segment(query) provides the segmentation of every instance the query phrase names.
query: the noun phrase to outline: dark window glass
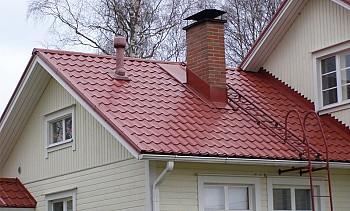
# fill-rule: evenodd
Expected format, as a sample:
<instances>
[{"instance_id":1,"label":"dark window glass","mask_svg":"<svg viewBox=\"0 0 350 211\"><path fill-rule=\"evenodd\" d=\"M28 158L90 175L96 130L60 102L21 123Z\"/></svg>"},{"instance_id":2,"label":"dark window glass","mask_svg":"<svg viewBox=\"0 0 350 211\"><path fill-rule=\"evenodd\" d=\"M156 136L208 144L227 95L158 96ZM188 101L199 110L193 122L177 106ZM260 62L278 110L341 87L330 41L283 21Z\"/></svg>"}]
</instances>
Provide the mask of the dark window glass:
<instances>
[{"instance_id":1,"label":"dark window glass","mask_svg":"<svg viewBox=\"0 0 350 211\"><path fill-rule=\"evenodd\" d=\"M72 138L72 117L69 117L65 119L65 140L73 139Z\"/></svg>"},{"instance_id":2,"label":"dark window glass","mask_svg":"<svg viewBox=\"0 0 350 211\"><path fill-rule=\"evenodd\" d=\"M333 73L332 73L322 76L322 90L328 89L334 87L338 86L337 85L336 74L335 72Z\"/></svg>"},{"instance_id":3,"label":"dark window glass","mask_svg":"<svg viewBox=\"0 0 350 211\"><path fill-rule=\"evenodd\" d=\"M336 60L334 55L333 57L332 57L325 59L321 60L321 66L322 74L328 73L336 70Z\"/></svg>"},{"instance_id":4,"label":"dark window glass","mask_svg":"<svg viewBox=\"0 0 350 211\"><path fill-rule=\"evenodd\" d=\"M342 85L350 83L350 68L348 69L342 70L341 73L341 83Z\"/></svg>"},{"instance_id":5,"label":"dark window glass","mask_svg":"<svg viewBox=\"0 0 350 211\"><path fill-rule=\"evenodd\" d=\"M274 188L273 191L273 202L274 210L291 210L291 190L289 189L278 188Z\"/></svg>"},{"instance_id":6,"label":"dark window glass","mask_svg":"<svg viewBox=\"0 0 350 211\"><path fill-rule=\"evenodd\" d=\"M57 202L52 204L53 206L53 211L63 211L63 202Z\"/></svg>"},{"instance_id":7,"label":"dark window glass","mask_svg":"<svg viewBox=\"0 0 350 211\"><path fill-rule=\"evenodd\" d=\"M350 85L344 85L346 86L342 86L342 99L343 101L346 100L350 99Z\"/></svg>"},{"instance_id":8,"label":"dark window glass","mask_svg":"<svg viewBox=\"0 0 350 211\"><path fill-rule=\"evenodd\" d=\"M309 189L295 189L296 208L296 210L311 210L311 190Z\"/></svg>"},{"instance_id":9,"label":"dark window glass","mask_svg":"<svg viewBox=\"0 0 350 211\"><path fill-rule=\"evenodd\" d=\"M327 105L334 103L338 102L337 101L337 90L335 87L334 89L326 90L328 91L323 91L323 104L324 106Z\"/></svg>"},{"instance_id":10,"label":"dark window glass","mask_svg":"<svg viewBox=\"0 0 350 211\"><path fill-rule=\"evenodd\" d=\"M52 143L55 143L63 141L63 122L64 121L60 120L59 121L52 123L52 134L53 132L52 137L53 135Z\"/></svg>"}]
</instances>

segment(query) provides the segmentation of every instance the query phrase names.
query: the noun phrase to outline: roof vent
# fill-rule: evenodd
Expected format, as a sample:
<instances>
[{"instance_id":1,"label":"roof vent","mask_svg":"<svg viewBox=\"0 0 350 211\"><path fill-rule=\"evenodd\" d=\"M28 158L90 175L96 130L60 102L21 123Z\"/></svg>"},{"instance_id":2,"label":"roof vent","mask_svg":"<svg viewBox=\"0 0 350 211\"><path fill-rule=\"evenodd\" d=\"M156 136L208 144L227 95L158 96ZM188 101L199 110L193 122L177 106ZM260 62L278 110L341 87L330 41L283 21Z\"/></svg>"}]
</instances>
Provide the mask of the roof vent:
<instances>
[{"instance_id":1,"label":"roof vent","mask_svg":"<svg viewBox=\"0 0 350 211\"><path fill-rule=\"evenodd\" d=\"M125 38L121 36L117 36L114 40L114 46L116 49L116 71L109 74L112 77L117 79L118 80L126 80L126 81L130 80L130 78L126 76L126 72L124 66L124 51L126 44L126 40Z\"/></svg>"}]
</instances>

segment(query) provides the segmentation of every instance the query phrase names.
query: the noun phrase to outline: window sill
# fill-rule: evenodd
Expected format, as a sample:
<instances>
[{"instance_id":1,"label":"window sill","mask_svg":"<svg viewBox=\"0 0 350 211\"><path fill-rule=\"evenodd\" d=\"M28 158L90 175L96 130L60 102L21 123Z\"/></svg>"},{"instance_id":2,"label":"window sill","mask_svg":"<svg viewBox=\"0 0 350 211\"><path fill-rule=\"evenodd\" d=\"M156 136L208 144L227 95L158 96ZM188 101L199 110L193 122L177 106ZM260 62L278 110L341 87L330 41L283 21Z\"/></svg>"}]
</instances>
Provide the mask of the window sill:
<instances>
[{"instance_id":1,"label":"window sill","mask_svg":"<svg viewBox=\"0 0 350 211\"><path fill-rule=\"evenodd\" d=\"M327 114L343 110L348 109L350 108L350 100L345 100L347 101L344 101L340 103L336 103L329 105L323 107L318 110L319 115Z\"/></svg>"},{"instance_id":2,"label":"window sill","mask_svg":"<svg viewBox=\"0 0 350 211\"><path fill-rule=\"evenodd\" d=\"M47 154L51 152L66 148L71 147L73 147L73 139L69 139L69 140L64 141L53 144L50 145L46 147ZM48 156L45 157L48 158Z\"/></svg>"}]
</instances>

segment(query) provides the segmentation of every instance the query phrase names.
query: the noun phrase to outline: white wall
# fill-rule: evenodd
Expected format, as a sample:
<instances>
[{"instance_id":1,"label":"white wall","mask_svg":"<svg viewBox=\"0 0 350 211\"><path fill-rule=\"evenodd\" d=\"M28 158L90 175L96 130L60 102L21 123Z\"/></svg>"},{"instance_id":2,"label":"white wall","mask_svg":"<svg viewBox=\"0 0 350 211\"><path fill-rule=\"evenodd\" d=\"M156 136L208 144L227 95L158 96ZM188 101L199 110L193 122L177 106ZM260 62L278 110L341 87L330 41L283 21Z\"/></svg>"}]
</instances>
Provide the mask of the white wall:
<instances>
[{"instance_id":1,"label":"white wall","mask_svg":"<svg viewBox=\"0 0 350 211\"><path fill-rule=\"evenodd\" d=\"M350 11L329 0L310 0L308 2L286 34L273 52L263 66L267 70L310 100L314 101L315 94L313 90L313 85L312 52L349 40L350 40ZM350 126L350 109L332 113L336 118L340 120L348 126Z\"/></svg>"},{"instance_id":2,"label":"white wall","mask_svg":"<svg viewBox=\"0 0 350 211\"><path fill-rule=\"evenodd\" d=\"M261 211L268 211L267 190L267 178L273 176L273 177L278 176L278 168L285 169L290 167L255 166L253 165L235 165L213 164L185 163L175 162L175 167L173 171L165 180L160 187L160 207L161 211L198 211L198 175L239 176L252 177L256 177L260 178L261 207ZM349 181L350 170L333 170L331 172L333 185L334 207L336 211L346 211L350 210L350 196L349 192L350 188L350 179ZM157 162L157 175L165 168L165 163L161 163ZM298 171L284 174L283 176L295 176L296 178L300 178ZM316 177L326 177L326 170L315 174ZM307 174L302 177L309 178ZM327 186L324 187L328 190Z\"/></svg>"}]
</instances>

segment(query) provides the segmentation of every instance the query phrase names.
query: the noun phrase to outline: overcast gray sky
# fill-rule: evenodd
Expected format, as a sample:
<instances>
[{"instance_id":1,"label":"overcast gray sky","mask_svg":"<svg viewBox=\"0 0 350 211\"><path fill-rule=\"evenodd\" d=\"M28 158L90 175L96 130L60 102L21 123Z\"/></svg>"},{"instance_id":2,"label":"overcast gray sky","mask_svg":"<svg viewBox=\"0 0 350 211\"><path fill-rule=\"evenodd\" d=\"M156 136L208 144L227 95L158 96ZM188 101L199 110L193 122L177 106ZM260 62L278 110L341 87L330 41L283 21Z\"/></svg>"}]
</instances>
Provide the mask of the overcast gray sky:
<instances>
[{"instance_id":1,"label":"overcast gray sky","mask_svg":"<svg viewBox=\"0 0 350 211\"><path fill-rule=\"evenodd\" d=\"M27 1L21 0L12 0L10 1L2 1L0 5L0 74L0 117L3 112L30 58L33 48L43 46L39 43L44 43L44 40L47 35L48 23L35 23L31 20L27 21L26 19Z\"/></svg>"}]
</instances>

